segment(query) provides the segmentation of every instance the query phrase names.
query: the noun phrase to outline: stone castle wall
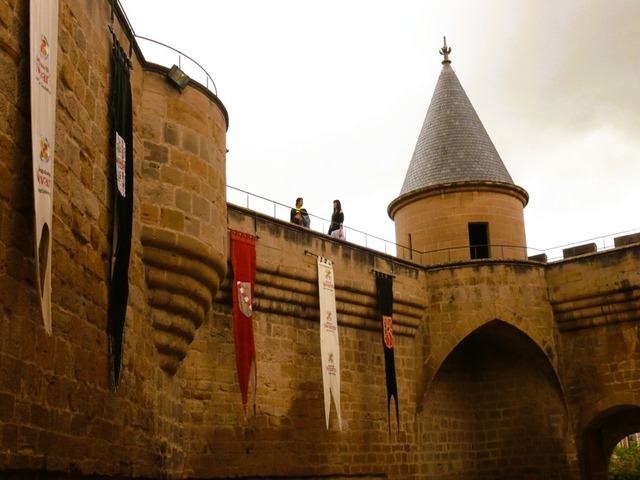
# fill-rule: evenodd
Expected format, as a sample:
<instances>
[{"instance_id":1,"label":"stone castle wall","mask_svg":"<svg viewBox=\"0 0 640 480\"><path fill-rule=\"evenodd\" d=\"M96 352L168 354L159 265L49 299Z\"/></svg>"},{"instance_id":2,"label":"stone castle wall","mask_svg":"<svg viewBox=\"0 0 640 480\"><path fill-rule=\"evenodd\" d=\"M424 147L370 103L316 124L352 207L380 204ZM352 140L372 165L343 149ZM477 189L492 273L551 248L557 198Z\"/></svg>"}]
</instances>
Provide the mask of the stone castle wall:
<instances>
[{"instance_id":1,"label":"stone castle wall","mask_svg":"<svg viewBox=\"0 0 640 480\"><path fill-rule=\"evenodd\" d=\"M563 363L563 377L569 410L583 460L582 469L597 472L606 471L610 454L619 440L640 430L640 243L632 246L623 246L611 251L587 255L549 266L547 273L550 301L561 336Z\"/></svg>"},{"instance_id":2,"label":"stone castle wall","mask_svg":"<svg viewBox=\"0 0 640 480\"><path fill-rule=\"evenodd\" d=\"M549 303L544 265L523 261L485 261L428 267L426 271L427 304L424 323L420 329L422 348L425 353L418 381L418 420L421 478L461 478L475 471L479 478L511 478L524 468L536 478L570 478L577 470L575 448L559 376L561 367L559 360L560 341Z\"/></svg>"},{"instance_id":3,"label":"stone castle wall","mask_svg":"<svg viewBox=\"0 0 640 480\"><path fill-rule=\"evenodd\" d=\"M357 475L366 478L411 478L415 473L412 460L414 441L413 412L415 408L416 345L414 339L424 308L422 291L423 278L418 269L389 257L236 207L229 207L229 228L258 235L256 246L257 266L253 321L256 340L258 379L256 412L244 417L236 378L232 328L231 274L223 284L208 322L201 328L185 362L185 412L189 442L188 472L197 478L214 474L221 477L268 475L294 478ZM335 406L332 401L329 429L325 426L320 345L317 263L316 254L333 260L340 344L342 432L338 427ZM396 423L392 400L391 420L388 419L383 348L373 270L394 274L394 303L397 313L394 318L396 372L399 392L400 426Z\"/></svg>"},{"instance_id":4,"label":"stone castle wall","mask_svg":"<svg viewBox=\"0 0 640 480\"><path fill-rule=\"evenodd\" d=\"M226 112L217 99L203 88L190 87L182 95L165 81L163 70L146 67L134 50L132 75L134 123L134 219L123 372L117 392L110 381L107 306L112 230L112 192L109 159L109 107L111 2L60 1L57 116L53 201L52 262L53 335L48 336L43 329L35 286L33 198L31 180L29 93L29 1L0 0L0 123L0 177L5 186L0 193L0 421L0 471L35 472L77 472L89 475L114 475L156 478L181 473L184 461L181 376L166 374L185 353L226 272L226 234L225 169ZM112 27L126 51L130 43L117 14ZM164 329L162 323L180 307L184 320ZM187 283L194 293L181 296L181 287ZM32 478L33 472L18 478Z\"/></svg>"},{"instance_id":5,"label":"stone castle wall","mask_svg":"<svg viewBox=\"0 0 640 480\"><path fill-rule=\"evenodd\" d=\"M53 335L47 336L40 318L35 279L28 80L28 0L0 0L0 265L0 476L15 480L43 478L223 478L227 477L396 478L506 478L526 470L538 478L587 478L586 472L600 471L616 438L640 429L639 373L640 246L637 242L606 252L579 256L552 264L513 260L490 260L424 267L316 233L225 203L226 110L217 97L193 82L181 93L164 81L165 68L146 64L134 47L132 78L134 106L135 195L130 282L122 376L117 391L111 385L106 315L111 249L112 191L108 158L108 104L111 7L108 1L61 0L52 265ZM258 357L257 411L244 418L235 371L232 327L228 227L257 235L257 277L254 324ZM342 369L342 433L338 430L333 403L329 430L325 426L319 346L316 254L334 260ZM394 325L400 425L387 416L384 364L377 312L374 270L394 274ZM125 50L130 44L117 12L113 26Z\"/></svg>"}]
</instances>

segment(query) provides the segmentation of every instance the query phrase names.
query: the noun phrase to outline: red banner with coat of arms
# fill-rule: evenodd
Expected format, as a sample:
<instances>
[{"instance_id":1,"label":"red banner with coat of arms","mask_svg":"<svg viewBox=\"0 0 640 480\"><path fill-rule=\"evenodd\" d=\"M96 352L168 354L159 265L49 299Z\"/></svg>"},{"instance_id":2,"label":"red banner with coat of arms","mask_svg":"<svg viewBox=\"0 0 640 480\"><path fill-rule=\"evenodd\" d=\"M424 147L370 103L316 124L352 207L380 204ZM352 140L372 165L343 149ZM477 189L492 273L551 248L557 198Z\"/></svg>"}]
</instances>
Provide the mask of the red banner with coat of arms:
<instances>
[{"instance_id":1,"label":"red banner with coat of arms","mask_svg":"<svg viewBox=\"0 0 640 480\"><path fill-rule=\"evenodd\" d=\"M255 236L237 231L231 229L231 255L233 274L232 294L234 309L234 317L233 330L237 372L241 395L244 414L246 415L248 410L249 385L253 394L253 407L255 415L256 403L256 386L257 382L256 355L253 327L253 305L256 265Z\"/></svg>"}]
</instances>

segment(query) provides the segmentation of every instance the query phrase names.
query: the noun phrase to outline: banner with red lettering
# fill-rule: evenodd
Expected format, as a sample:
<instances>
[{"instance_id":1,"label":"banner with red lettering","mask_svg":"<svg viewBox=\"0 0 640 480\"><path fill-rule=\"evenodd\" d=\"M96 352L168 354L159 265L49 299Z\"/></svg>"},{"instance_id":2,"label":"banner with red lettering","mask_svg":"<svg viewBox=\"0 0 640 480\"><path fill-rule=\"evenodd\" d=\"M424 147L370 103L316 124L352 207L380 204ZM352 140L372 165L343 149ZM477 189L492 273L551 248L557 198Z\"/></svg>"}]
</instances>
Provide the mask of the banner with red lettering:
<instances>
[{"instance_id":1,"label":"banner with red lettering","mask_svg":"<svg viewBox=\"0 0 640 480\"><path fill-rule=\"evenodd\" d=\"M395 365L393 325L393 277L380 272L376 272L376 284L381 322L386 380L388 420L389 424L389 434L391 430L390 405L391 398L393 397L395 401L396 419L398 430L400 430L397 385Z\"/></svg>"},{"instance_id":2,"label":"banner with red lettering","mask_svg":"<svg viewBox=\"0 0 640 480\"><path fill-rule=\"evenodd\" d=\"M232 295L234 308L234 316L233 331L235 348L237 372L241 395L244 414L247 416L249 387L250 385L253 395L253 404L254 416L256 411L256 387L257 381L256 358L252 317L256 266L255 236L237 231L231 229L231 254L233 273Z\"/></svg>"},{"instance_id":3,"label":"banner with red lettering","mask_svg":"<svg viewBox=\"0 0 640 480\"><path fill-rule=\"evenodd\" d=\"M41 314L47 334L52 332L51 317L51 247L52 205L55 141L56 99L58 37L58 0L30 0L30 78L32 157L35 221L35 241L36 275Z\"/></svg>"},{"instance_id":4,"label":"banner with red lettering","mask_svg":"<svg viewBox=\"0 0 640 480\"><path fill-rule=\"evenodd\" d=\"M325 417L327 430L329 427L330 405L332 397L336 408L339 429L342 431L340 399L340 358L338 328L335 301L335 287L332 261L318 255L317 263L318 273L320 316L320 336L323 378Z\"/></svg>"}]
</instances>

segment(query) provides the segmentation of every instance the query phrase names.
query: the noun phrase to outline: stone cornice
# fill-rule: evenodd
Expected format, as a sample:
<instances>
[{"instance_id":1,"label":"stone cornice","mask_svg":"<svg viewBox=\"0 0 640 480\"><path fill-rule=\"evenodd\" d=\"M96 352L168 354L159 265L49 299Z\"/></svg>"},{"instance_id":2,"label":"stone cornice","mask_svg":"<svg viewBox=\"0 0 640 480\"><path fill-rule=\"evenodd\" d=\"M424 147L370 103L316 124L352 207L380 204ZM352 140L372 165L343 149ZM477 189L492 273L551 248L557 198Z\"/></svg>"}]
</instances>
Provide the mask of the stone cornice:
<instances>
[{"instance_id":1,"label":"stone cornice","mask_svg":"<svg viewBox=\"0 0 640 480\"><path fill-rule=\"evenodd\" d=\"M425 198L447 194L466 192L490 192L501 193L513 196L523 204L523 208L527 205L529 198L528 192L517 185L500 182L488 181L467 181L465 182L459 182L435 185L426 187L412 191L393 200L389 205L387 209L389 217L393 220L397 212L402 208L409 204Z\"/></svg>"}]
</instances>

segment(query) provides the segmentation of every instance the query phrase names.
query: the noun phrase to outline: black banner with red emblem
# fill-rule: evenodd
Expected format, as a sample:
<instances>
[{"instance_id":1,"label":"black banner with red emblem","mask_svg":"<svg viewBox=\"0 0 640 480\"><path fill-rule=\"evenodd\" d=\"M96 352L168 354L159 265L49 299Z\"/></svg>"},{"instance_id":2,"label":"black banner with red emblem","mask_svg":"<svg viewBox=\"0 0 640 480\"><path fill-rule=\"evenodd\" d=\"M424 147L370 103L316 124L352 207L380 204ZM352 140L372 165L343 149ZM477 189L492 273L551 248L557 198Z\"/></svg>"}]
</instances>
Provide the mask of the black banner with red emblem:
<instances>
[{"instance_id":1,"label":"black banner with red emblem","mask_svg":"<svg viewBox=\"0 0 640 480\"><path fill-rule=\"evenodd\" d=\"M120 377L123 354L125 320L129 290L129 279L128 275L130 259L133 215L133 189L134 185L133 152L132 96L130 82L130 74L131 64L124 50L114 35L113 40L112 55L110 106L111 125L110 156L113 190L113 231L111 269L109 287L108 325L114 386L118 386Z\"/></svg>"},{"instance_id":2,"label":"black banner with red emblem","mask_svg":"<svg viewBox=\"0 0 640 480\"><path fill-rule=\"evenodd\" d=\"M382 325L382 335L385 363L385 367L387 394L387 406L389 422L389 434L391 431L390 408L391 397L394 397L395 401L396 419L398 430L400 431L397 386L395 366L393 326L393 277L380 272L376 272L376 285L379 305L379 309Z\"/></svg>"}]
</instances>

